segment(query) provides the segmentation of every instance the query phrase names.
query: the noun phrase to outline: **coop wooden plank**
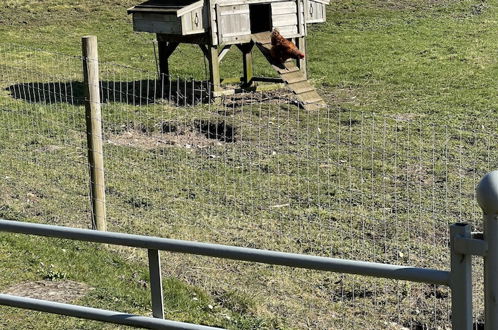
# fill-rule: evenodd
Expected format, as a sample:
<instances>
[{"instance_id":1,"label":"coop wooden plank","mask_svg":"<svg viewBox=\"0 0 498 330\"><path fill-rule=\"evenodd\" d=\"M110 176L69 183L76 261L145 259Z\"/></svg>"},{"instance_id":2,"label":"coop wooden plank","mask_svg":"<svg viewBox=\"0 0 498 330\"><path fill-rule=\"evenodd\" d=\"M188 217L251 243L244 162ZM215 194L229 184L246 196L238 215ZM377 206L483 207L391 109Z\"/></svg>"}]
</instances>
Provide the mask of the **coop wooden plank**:
<instances>
[{"instance_id":1,"label":"coop wooden plank","mask_svg":"<svg viewBox=\"0 0 498 330\"><path fill-rule=\"evenodd\" d=\"M249 14L249 10L241 9L239 10L232 10L224 11L220 13L220 16L229 16L234 15Z\"/></svg>"},{"instance_id":2,"label":"coop wooden plank","mask_svg":"<svg viewBox=\"0 0 498 330\"><path fill-rule=\"evenodd\" d=\"M306 92L314 91L315 90L313 86L306 80L303 80L303 81L292 83L291 82L288 86L294 93L298 94L302 94Z\"/></svg>"},{"instance_id":3,"label":"coop wooden plank","mask_svg":"<svg viewBox=\"0 0 498 330\"><path fill-rule=\"evenodd\" d=\"M294 15L285 14L281 15L273 15L273 26L276 27L293 26L297 26L297 15Z\"/></svg>"},{"instance_id":4,"label":"coop wooden plank","mask_svg":"<svg viewBox=\"0 0 498 330\"><path fill-rule=\"evenodd\" d=\"M271 33L269 32L263 32L259 33L253 34L251 36L253 41L256 43L263 44L269 44L271 41Z\"/></svg>"},{"instance_id":5,"label":"coop wooden plank","mask_svg":"<svg viewBox=\"0 0 498 330\"><path fill-rule=\"evenodd\" d=\"M283 74L281 74L281 78L286 82L290 84L306 80L302 72L296 71L295 72L291 72Z\"/></svg>"},{"instance_id":6,"label":"coop wooden plank","mask_svg":"<svg viewBox=\"0 0 498 330\"><path fill-rule=\"evenodd\" d=\"M299 71L299 68L294 64L293 60L290 60L282 65L278 65L275 69L281 74L285 74L294 72Z\"/></svg>"},{"instance_id":7,"label":"coop wooden plank","mask_svg":"<svg viewBox=\"0 0 498 330\"><path fill-rule=\"evenodd\" d=\"M302 100L310 101L321 100L321 99L320 95L315 90L307 92L303 93L302 93L299 95Z\"/></svg>"},{"instance_id":8,"label":"coop wooden plank","mask_svg":"<svg viewBox=\"0 0 498 330\"><path fill-rule=\"evenodd\" d=\"M298 37L299 35L297 27L297 23L296 25L290 26L288 26L278 27L280 31L280 34L286 38Z\"/></svg>"},{"instance_id":9,"label":"coop wooden plank","mask_svg":"<svg viewBox=\"0 0 498 330\"><path fill-rule=\"evenodd\" d=\"M153 13L164 14L168 13L175 14L178 9L179 8L144 8L134 7L127 10L128 14L133 14L135 15L141 13Z\"/></svg>"},{"instance_id":10,"label":"coop wooden plank","mask_svg":"<svg viewBox=\"0 0 498 330\"><path fill-rule=\"evenodd\" d=\"M283 7L285 8L272 9L272 16L279 15L287 15L296 14L297 10L295 8L289 7Z\"/></svg>"},{"instance_id":11,"label":"coop wooden plank","mask_svg":"<svg viewBox=\"0 0 498 330\"><path fill-rule=\"evenodd\" d=\"M248 35L250 34L250 30L245 30L247 31L241 31L230 33L224 33L223 36L224 38L228 37L232 37L244 35Z\"/></svg>"},{"instance_id":12,"label":"coop wooden plank","mask_svg":"<svg viewBox=\"0 0 498 330\"><path fill-rule=\"evenodd\" d=\"M192 30L192 25L191 12L185 14L181 17L182 23L182 29L183 33L187 32Z\"/></svg>"},{"instance_id":13,"label":"coop wooden plank","mask_svg":"<svg viewBox=\"0 0 498 330\"><path fill-rule=\"evenodd\" d=\"M227 6L223 5L224 6L219 6L219 14L222 16L229 15L248 14L249 14L249 6L247 5L231 5Z\"/></svg>"},{"instance_id":14,"label":"coop wooden plank","mask_svg":"<svg viewBox=\"0 0 498 330\"><path fill-rule=\"evenodd\" d=\"M317 90L312 90L314 91L309 91L304 93L298 94L299 98L304 102L313 103L324 102L320 95L315 91Z\"/></svg>"},{"instance_id":15,"label":"coop wooden plank","mask_svg":"<svg viewBox=\"0 0 498 330\"><path fill-rule=\"evenodd\" d=\"M218 29L217 25L218 23L218 19L216 13L215 6L212 6L209 11L206 11L206 28L211 30L211 35L212 41L211 41L213 45L218 45Z\"/></svg>"},{"instance_id":16,"label":"coop wooden plank","mask_svg":"<svg viewBox=\"0 0 498 330\"><path fill-rule=\"evenodd\" d=\"M149 20L159 22L177 22L180 20L173 14L163 14L143 13L135 13L133 16L134 19L139 20Z\"/></svg>"},{"instance_id":17,"label":"coop wooden plank","mask_svg":"<svg viewBox=\"0 0 498 330\"><path fill-rule=\"evenodd\" d=\"M295 14L297 11L296 4L295 2L285 1L287 2L282 2L272 3L271 6L272 15L275 16L275 15L290 14Z\"/></svg>"},{"instance_id":18,"label":"coop wooden plank","mask_svg":"<svg viewBox=\"0 0 498 330\"><path fill-rule=\"evenodd\" d=\"M168 22L148 20L144 20L134 19L134 30L141 32L159 33L170 34L181 34L181 26L180 22Z\"/></svg>"},{"instance_id":19,"label":"coop wooden plank","mask_svg":"<svg viewBox=\"0 0 498 330\"><path fill-rule=\"evenodd\" d=\"M272 10L272 11L275 9L290 8L294 8L294 13L296 8L296 3L292 1L281 1L279 2L275 2L271 4Z\"/></svg>"},{"instance_id":20,"label":"coop wooden plank","mask_svg":"<svg viewBox=\"0 0 498 330\"><path fill-rule=\"evenodd\" d=\"M326 104L319 94L314 90L306 92L297 94L296 96L301 103L302 107L306 110L317 110L322 108L326 106Z\"/></svg>"},{"instance_id":21,"label":"coop wooden plank","mask_svg":"<svg viewBox=\"0 0 498 330\"><path fill-rule=\"evenodd\" d=\"M227 45L229 46L223 46L221 51L219 52L218 59L220 63L222 60L228 52L230 50L231 46L232 45Z\"/></svg>"},{"instance_id":22,"label":"coop wooden plank","mask_svg":"<svg viewBox=\"0 0 498 330\"><path fill-rule=\"evenodd\" d=\"M205 3L201 0L191 4L182 8L177 11L177 16L179 17L187 13L199 8L202 8L204 4Z\"/></svg>"},{"instance_id":23,"label":"coop wooden plank","mask_svg":"<svg viewBox=\"0 0 498 330\"><path fill-rule=\"evenodd\" d=\"M306 35L306 26L304 10L305 2L304 0L297 0L297 5L298 31L299 35L302 36Z\"/></svg>"},{"instance_id":24,"label":"coop wooden plank","mask_svg":"<svg viewBox=\"0 0 498 330\"><path fill-rule=\"evenodd\" d=\"M215 11L217 27L219 24L219 28L217 30L218 43L223 43L222 36L222 31L220 31L221 27L221 21L220 11L221 13L220 5L218 4L215 5Z\"/></svg>"}]
</instances>

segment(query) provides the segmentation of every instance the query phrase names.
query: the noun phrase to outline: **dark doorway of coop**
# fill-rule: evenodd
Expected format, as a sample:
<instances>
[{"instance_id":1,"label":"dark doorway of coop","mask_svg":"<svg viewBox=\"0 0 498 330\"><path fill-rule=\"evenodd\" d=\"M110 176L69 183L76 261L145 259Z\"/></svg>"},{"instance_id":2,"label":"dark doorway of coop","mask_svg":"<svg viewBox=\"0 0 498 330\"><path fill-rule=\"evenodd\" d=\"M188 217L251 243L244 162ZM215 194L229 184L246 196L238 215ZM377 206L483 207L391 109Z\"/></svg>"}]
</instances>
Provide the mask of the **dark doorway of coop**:
<instances>
[{"instance_id":1,"label":"dark doorway of coop","mask_svg":"<svg viewBox=\"0 0 498 330\"><path fill-rule=\"evenodd\" d=\"M272 31L271 8L271 4L249 4L250 14L250 21L251 33L256 33L268 31Z\"/></svg>"}]
</instances>

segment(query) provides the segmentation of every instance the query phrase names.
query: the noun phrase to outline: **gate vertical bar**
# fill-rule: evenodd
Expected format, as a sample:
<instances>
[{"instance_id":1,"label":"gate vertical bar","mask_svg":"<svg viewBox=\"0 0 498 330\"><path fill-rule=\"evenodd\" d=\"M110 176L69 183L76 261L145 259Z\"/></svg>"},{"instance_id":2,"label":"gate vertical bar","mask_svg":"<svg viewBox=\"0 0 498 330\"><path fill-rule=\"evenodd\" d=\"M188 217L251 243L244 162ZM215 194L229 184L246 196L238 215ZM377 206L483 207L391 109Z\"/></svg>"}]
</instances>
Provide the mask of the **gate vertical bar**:
<instances>
[{"instance_id":1,"label":"gate vertical bar","mask_svg":"<svg viewBox=\"0 0 498 330\"><path fill-rule=\"evenodd\" d=\"M484 238L488 245L488 250L486 255L484 258L484 273L485 307L485 330L494 330L498 329L498 248L498 219L496 214L484 215Z\"/></svg>"},{"instance_id":2,"label":"gate vertical bar","mask_svg":"<svg viewBox=\"0 0 498 330\"><path fill-rule=\"evenodd\" d=\"M471 239L471 228L470 224L458 223L450 226L451 267L451 271L450 284L452 300L452 313L451 317L453 330L472 330L472 270L471 255L462 254L457 252L455 248L455 239L459 237Z\"/></svg>"},{"instance_id":3,"label":"gate vertical bar","mask_svg":"<svg viewBox=\"0 0 498 330\"><path fill-rule=\"evenodd\" d=\"M92 203L92 214L93 228L102 231L106 231L106 217L105 194L104 170L102 134L101 104L100 97L98 52L97 38L94 36L84 36L82 40L83 66L86 116L88 157L90 170L90 180Z\"/></svg>"},{"instance_id":4,"label":"gate vertical bar","mask_svg":"<svg viewBox=\"0 0 498 330\"><path fill-rule=\"evenodd\" d=\"M498 171L493 171L484 176L477 187L477 200L483 211L484 231L484 239L488 245L487 253L484 257L484 279L485 301L485 330L494 330L498 329L498 241Z\"/></svg>"},{"instance_id":5,"label":"gate vertical bar","mask_svg":"<svg viewBox=\"0 0 498 330\"><path fill-rule=\"evenodd\" d=\"M164 318L163 294L162 287L162 281L159 251L155 249L148 249L149 272L150 276L151 296L152 305L153 317L158 318Z\"/></svg>"}]
</instances>

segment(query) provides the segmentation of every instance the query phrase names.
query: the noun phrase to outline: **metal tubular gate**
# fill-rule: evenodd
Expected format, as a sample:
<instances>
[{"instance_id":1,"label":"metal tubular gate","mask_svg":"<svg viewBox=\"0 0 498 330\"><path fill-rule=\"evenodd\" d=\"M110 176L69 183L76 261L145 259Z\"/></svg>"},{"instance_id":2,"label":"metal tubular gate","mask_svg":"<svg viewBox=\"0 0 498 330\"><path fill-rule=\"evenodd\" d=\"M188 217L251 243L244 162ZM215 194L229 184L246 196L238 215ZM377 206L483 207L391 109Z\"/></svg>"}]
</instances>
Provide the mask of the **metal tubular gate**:
<instances>
[{"instance_id":1,"label":"metal tubular gate","mask_svg":"<svg viewBox=\"0 0 498 330\"><path fill-rule=\"evenodd\" d=\"M0 305L4 305L113 323L157 329L215 329L210 327L179 322L164 320L162 285L159 250L228 259L334 272L444 285L449 286L452 293L452 328L470 330L472 326L472 282L471 255L483 256L485 263L485 330L498 330L498 282L496 276L498 268L498 171L487 174L481 181L477 189L478 201L484 212L484 239L473 238L470 225L462 223L452 225L450 230L451 260L451 270L447 271L323 257L205 243L119 233L107 232L5 220L0 220L0 231L118 245L148 249L149 268L151 282L152 318L87 307L8 295L0 294Z\"/></svg>"}]
</instances>

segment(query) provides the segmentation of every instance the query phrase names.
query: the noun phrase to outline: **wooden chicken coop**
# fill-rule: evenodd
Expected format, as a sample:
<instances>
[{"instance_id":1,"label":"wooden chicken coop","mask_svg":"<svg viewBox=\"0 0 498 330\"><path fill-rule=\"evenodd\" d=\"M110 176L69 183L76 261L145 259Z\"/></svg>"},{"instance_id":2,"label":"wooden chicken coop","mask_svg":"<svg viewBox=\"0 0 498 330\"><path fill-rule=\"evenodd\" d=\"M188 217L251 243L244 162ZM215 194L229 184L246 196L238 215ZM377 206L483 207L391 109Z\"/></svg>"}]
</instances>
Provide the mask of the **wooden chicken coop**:
<instances>
[{"instance_id":1,"label":"wooden chicken coop","mask_svg":"<svg viewBox=\"0 0 498 330\"><path fill-rule=\"evenodd\" d=\"M307 24L325 22L326 18L326 6L330 0L158 0L149 0L127 10L133 17L134 31L156 33L159 51L159 67L162 74L169 75L168 58L180 43L187 43L199 45L208 61L211 82L213 86L213 94L217 96L227 92L222 86L219 67L223 58L234 44L241 51L244 71L240 82L243 87L249 87L256 81L266 79L259 77L253 77L252 51L255 45L260 50L280 76L279 81L286 84L296 95L306 108L316 108L318 103L323 105L323 101L314 88L307 80L306 69L306 60L290 60L284 63L275 63L269 53L271 46L270 39L271 31L276 28L286 38L292 40L301 51L305 53L307 29Z\"/></svg>"}]
</instances>

